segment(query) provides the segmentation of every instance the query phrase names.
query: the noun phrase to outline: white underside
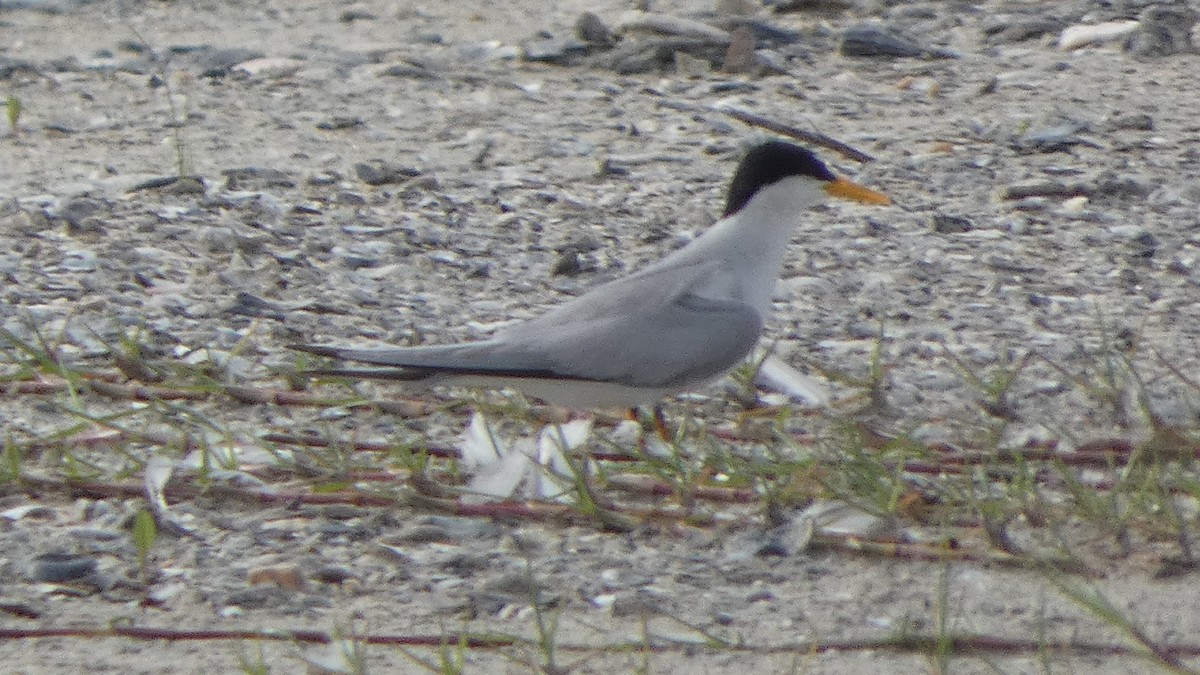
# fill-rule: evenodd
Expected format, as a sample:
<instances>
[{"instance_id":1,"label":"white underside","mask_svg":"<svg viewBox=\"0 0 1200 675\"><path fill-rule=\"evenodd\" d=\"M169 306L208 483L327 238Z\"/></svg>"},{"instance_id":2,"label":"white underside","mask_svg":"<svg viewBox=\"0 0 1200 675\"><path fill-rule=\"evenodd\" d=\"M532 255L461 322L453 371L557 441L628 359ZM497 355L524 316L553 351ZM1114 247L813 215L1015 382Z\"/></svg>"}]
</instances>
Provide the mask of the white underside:
<instances>
[{"instance_id":1,"label":"white underside","mask_svg":"<svg viewBox=\"0 0 1200 675\"><path fill-rule=\"evenodd\" d=\"M519 391L529 397L553 404L577 410L604 409L626 409L655 403L665 397L683 391L678 388L641 388L613 383L575 380L555 380L540 378L494 377L482 376L455 376L439 380L438 384L495 389L509 388ZM705 383L698 383L686 388L692 390L702 387Z\"/></svg>"}]
</instances>

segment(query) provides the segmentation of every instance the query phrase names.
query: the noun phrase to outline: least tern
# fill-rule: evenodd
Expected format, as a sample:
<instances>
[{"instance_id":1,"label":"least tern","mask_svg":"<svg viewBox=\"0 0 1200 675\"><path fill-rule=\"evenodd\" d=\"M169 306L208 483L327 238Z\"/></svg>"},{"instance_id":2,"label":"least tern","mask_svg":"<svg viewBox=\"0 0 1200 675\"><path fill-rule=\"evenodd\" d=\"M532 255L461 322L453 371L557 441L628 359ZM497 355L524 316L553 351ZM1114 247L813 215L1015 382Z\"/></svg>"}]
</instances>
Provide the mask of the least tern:
<instances>
[{"instance_id":1,"label":"least tern","mask_svg":"<svg viewBox=\"0 0 1200 675\"><path fill-rule=\"evenodd\" d=\"M602 285L535 318L503 329L490 339L456 344L370 349L320 345L294 345L295 350L367 364L376 368L341 368L307 371L313 374L516 389L533 398L575 409L633 408L653 403L671 394L697 389L725 375L751 353L770 313L774 288L781 274L789 239L804 210L830 196L875 204L891 203L886 196L835 174L809 150L775 139L751 148L738 165L730 184L722 218L693 241L640 271Z\"/></svg>"}]
</instances>

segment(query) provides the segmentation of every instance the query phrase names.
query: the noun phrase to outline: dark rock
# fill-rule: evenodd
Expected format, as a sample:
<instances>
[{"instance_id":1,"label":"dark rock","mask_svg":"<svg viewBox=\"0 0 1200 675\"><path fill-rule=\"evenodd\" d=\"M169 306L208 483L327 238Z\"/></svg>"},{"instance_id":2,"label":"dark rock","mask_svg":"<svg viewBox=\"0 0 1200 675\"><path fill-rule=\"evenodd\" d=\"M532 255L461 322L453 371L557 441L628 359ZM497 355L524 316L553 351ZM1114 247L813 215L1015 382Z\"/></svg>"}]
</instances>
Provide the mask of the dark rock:
<instances>
[{"instance_id":1,"label":"dark rock","mask_svg":"<svg viewBox=\"0 0 1200 675\"><path fill-rule=\"evenodd\" d=\"M574 26L574 32L576 37L585 44L595 47L608 48L616 44L616 37L611 29L597 15L590 12L584 12L579 17Z\"/></svg>"},{"instance_id":2,"label":"dark rock","mask_svg":"<svg viewBox=\"0 0 1200 675\"><path fill-rule=\"evenodd\" d=\"M732 33L739 29L745 29L752 38L757 48L776 48L799 43L803 41L803 35L799 32L780 27L761 20L742 16L731 16L714 24Z\"/></svg>"},{"instance_id":3,"label":"dark rock","mask_svg":"<svg viewBox=\"0 0 1200 675\"><path fill-rule=\"evenodd\" d=\"M662 38L651 38L623 44L605 54L593 56L590 62L594 67L611 69L621 74L634 74L652 72L668 72L674 68L676 61L676 54L681 52L696 58L706 60L715 68L723 62L728 46L728 42L701 38L679 37L666 37Z\"/></svg>"},{"instance_id":4,"label":"dark rock","mask_svg":"<svg viewBox=\"0 0 1200 675\"><path fill-rule=\"evenodd\" d=\"M4 56L0 56L0 80L8 80L18 73L34 74L38 72L37 68L31 61Z\"/></svg>"},{"instance_id":5,"label":"dark rock","mask_svg":"<svg viewBox=\"0 0 1200 675\"><path fill-rule=\"evenodd\" d=\"M399 63L386 67L380 74L386 76L405 78L431 80L439 80L444 79L442 75L423 66L410 63Z\"/></svg>"},{"instance_id":6,"label":"dark rock","mask_svg":"<svg viewBox=\"0 0 1200 675\"><path fill-rule=\"evenodd\" d=\"M421 176L421 170L411 167L398 165L381 159L373 159L353 165L355 172L359 179L365 183L373 186L402 183L411 178Z\"/></svg>"},{"instance_id":7,"label":"dark rock","mask_svg":"<svg viewBox=\"0 0 1200 675\"><path fill-rule=\"evenodd\" d=\"M240 291L236 293L234 304L226 310L232 314L268 318L281 321L285 319L285 311L283 307L245 291Z\"/></svg>"},{"instance_id":8,"label":"dark rock","mask_svg":"<svg viewBox=\"0 0 1200 675\"><path fill-rule=\"evenodd\" d=\"M853 0L765 0L763 4L776 13L791 13L808 12L826 14L835 14L847 11L854 8L856 4Z\"/></svg>"},{"instance_id":9,"label":"dark rock","mask_svg":"<svg viewBox=\"0 0 1200 675\"><path fill-rule=\"evenodd\" d=\"M1070 184L1057 181L1044 180L1015 184L1007 186L1001 191L1001 198L1009 200L1018 200L1036 197L1066 197L1087 196L1091 194L1092 190L1085 186L1078 184Z\"/></svg>"},{"instance_id":10,"label":"dark rock","mask_svg":"<svg viewBox=\"0 0 1200 675\"><path fill-rule=\"evenodd\" d=\"M201 177L195 176L181 176L176 179L162 188L163 194L180 195L199 195L206 193L206 183Z\"/></svg>"},{"instance_id":11,"label":"dark rock","mask_svg":"<svg viewBox=\"0 0 1200 675\"><path fill-rule=\"evenodd\" d=\"M56 15L69 13L85 5L89 4L96 0L4 0L0 5L0 10L24 10Z\"/></svg>"},{"instance_id":12,"label":"dark rock","mask_svg":"<svg viewBox=\"0 0 1200 675\"><path fill-rule=\"evenodd\" d=\"M878 58L958 58L953 52L923 45L898 29L878 24L861 24L847 29L843 35L839 51L843 56Z\"/></svg>"},{"instance_id":13,"label":"dark rock","mask_svg":"<svg viewBox=\"0 0 1200 675\"><path fill-rule=\"evenodd\" d=\"M79 580L89 577L95 573L97 565L96 559L92 557L61 552L54 552L36 556L33 562L32 577L36 582L59 583Z\"/></svg>"},{"instance_id":14,"label":"dark rock","mask_svg":"<svg viewBox=\"0 0 1200 675\"><path fill-rule=\"evenodd\" d=\"M1045 153L1063 151L1075 145L1086 144L1098 147L1095 143L1090 142L1079 136L1079 132L1084 130L1087 126L1077 123L1071 122L1062 125L1030 129L1013 140L1012 147L1020 152L1038 152Z\"/></svg>"},{"instance_id":15,"label":"dark rock","mask_svg":"<svg viewBox=\"0 0 1200 675\"><path fill-rule=\"evenodd\" d=\"M339 21L346 23L351 23L355 21L370 20L374 20L378 18L376 15L368 11L360 9L349 9L343 11L339 16Z\"/></svg>"},{"instance_id":16,"label":"dark rock","mask_svg":"<svg viewBox=\"0 0 1200 675\"><path fill-rule=\"evenodd\" d=\"M1002 17L983 27L983 32L988 43L993 45L1020 42L1042 37L1047 34L1057 34L1066 26L1065 22L1058 19L1048 18Z\"/></svg>"},{"instance_id":17,"label":"dark rock","mask_svg":"<svg viewBox=\"0 0 1200 675\"><path fill-rule=\"evenodd\" d=\"M1159 245L1159 239L1149 232L1142 232L1133 238L1131 245L1132 248L1131 255L1136 258L1148 260L1154 256Z\"/></svg>"},{"instance_id":18,"label":"dark rock","mask_svg":"<svg viewBox=\"0 0 1200 675\"><path fill-rule=\"evenodd\" d=\"M1158 58L1174 54L1196 52L1191 37L1192 29L1200 16L1197 12L1185 6L1171 6L1163 4L1150 6L1139 15L1139 28L1127 38L1123 46L1125 50L1141 58Z\"/></svg>"},{"instance_id":19,"label":"dark rock","mask_svg":"<svg viewBox=\"0 0 1200 675\"><path fill-rule=\"evenodd\" d=\"M275 169L256 167L246 167L225 170L221 172L226 178L225 189L234 191L245 190L261 190L272 187L290 188L295 186L295 181L285 172Z\"/></svg>"},{"instance_id":20,"label":"dark rock","mask_svg":"<svg viewBox=\"0 0 1200 675\"><path fill-rule=\"evenodd\" d=\"M293 591L277 585L259 585L230 593L221 604L228 606L235 606L247 609L278 608L286 605L293 601L297 594Z\"/></svg>"},{"instance_id":21,"label":"dark rock","mask_svg":"<svg viewBox=\"0 0 1200 675\"><path fill-rule=\"evenodd\" d=\"M1126 201L1132 199L1143 199L1150 195L1154 188L1144 181L1128 175L1113 172L1104 174L1097 178L1095 186L1090 192L1092 200L1101 203L1108 201Z\"/></svg>"},{"instance_id":22,"label":"dark rock","mask_svg":"<svg viewBox=\"0 0 1200 675\"><path fill-rule=\"evenodd\" d=\"M244 48L226 48L222 49L206 48L192 54L190 60L192 64L199 72L202 77L218 78L228 75L231 69L238 64L252 59L263 58L265 54L256 50Z\"/></svg>"},{"instance_id":23,"label":"dark rock","mask_svg":"<svg viewBox=\"0 0 1200 675\"><path fill-rule=\"evenodd\" d=\"M561 65L573 65L588 52L588 45L573 38L561 38L550 36L527 41L522 44L522 53L524 60L532 62L540 62Z\"/></svg>"},{"instance_id":24,"label":"dark rock","mask_svg":"<svg viewBox=\"0 0 1200 675\"><path fill-rule=\"evenodd\" d=\"M347 568L339 566L327 565L318 569L313 575L314 579L322 583L331 584L341 584L356 577L353 571Z\"/></svg>"},{"instance_id":25,"label":"dark rock","mask_svg":"<svg viewBox=\"0 0 1200 675\"><path fill-rule=\"evenodd\" d=\"M939 213L932 216L932 229L936 232L942 234L955 234L968 232L974 229L971 221L967 218L963 216L943 214Z\"/></svg>"},{"instance_id":26,"label":"dark rock","mask_svg":"<svg viewBox=\"0 0 1200 675\"><path fill-rule=\"evenodd\" d=\"M130 193L146 190L161 190L165 193L174 194L203 194L206 188L203 178L196 176L169 176L149 179L136 184L128 189Z\"/></svg>"},{"instance_id":27,"label":"dark rock","mask_svg":"<svg viewBox=\"0 0 1200 675\"><path fill-rule=\"evenodd\" d=\"M361 117L343 116L336 116L329 119L317 123L316 127L322 130L333 131L357 128L366 126L365 122Z\"/></svg>"},{"instance_id":28,"label":"dark rock","mask_svg":"<svg viewBox=\"0 0 1200 675\"><path fill-rule=\"evenodd\" d=\"M108 209L102 201L85 197L76 197L67 201L58 208L54 215L58 216L66 221L69 227L78 230L94 230L95 222L89 222L95 220L98 213Z\"/></svg>"},{"instance_id":29,"label":"dark rock","mask_svg":"<svg viewBox=\"0 0 1200 675\"><path fill-rule=\"evenodd\" d=\"M1142 113L1129 113L1127 114L1115 114L1108 119L1106 125L1109 130L1121 130L1154 131L1154 123L1153 119L1150 115Z\"/></svg>"}]
</instances>

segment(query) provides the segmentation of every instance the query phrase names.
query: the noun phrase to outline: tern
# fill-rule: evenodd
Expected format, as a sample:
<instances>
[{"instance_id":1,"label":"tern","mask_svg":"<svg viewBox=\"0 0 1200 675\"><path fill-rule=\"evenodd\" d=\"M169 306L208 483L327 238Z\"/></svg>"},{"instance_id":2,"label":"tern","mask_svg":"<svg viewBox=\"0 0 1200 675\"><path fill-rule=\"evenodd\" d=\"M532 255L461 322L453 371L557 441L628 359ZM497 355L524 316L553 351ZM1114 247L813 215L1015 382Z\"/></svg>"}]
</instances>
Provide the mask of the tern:
<instances>
[{"instance_id":1,"label":"tern","mask_svg":"<svg viewBox=\"0 0 1200 675\"><path fill-rule=\"evenodd\" d=\"M753 146L742 158L731 179L722 218L690 243L635 273L601 285L534 318L503 329L490 339L462 343L369 349L327 345L292 345L296 350L371 366L309 370L309 374L515 389L532 398L574 409L630 409L658 402L668 395L699 389L728 373L751 354L771 313L773 291L782 272L790 236L808 208L831 197L882 205L891 203L887 196L834 173L808 149L775 139Z\"/></svg>"}]
</instances>

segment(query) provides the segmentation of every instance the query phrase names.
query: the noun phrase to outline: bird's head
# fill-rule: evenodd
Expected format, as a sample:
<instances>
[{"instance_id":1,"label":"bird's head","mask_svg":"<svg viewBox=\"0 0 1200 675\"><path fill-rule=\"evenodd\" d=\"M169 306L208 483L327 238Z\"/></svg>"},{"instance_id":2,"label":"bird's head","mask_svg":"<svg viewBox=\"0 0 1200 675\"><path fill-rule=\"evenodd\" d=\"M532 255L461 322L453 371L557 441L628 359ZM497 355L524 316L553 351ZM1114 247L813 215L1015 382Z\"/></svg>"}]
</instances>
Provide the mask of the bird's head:
<instances>
[{"instance_id":1,"label":"bird's head","mask_svg":"<svg viewBox=\"0 0 1200 675\"><path fill-rule=\"evenodd\" d=\"M884 205L892 203L887 196L836 174L809 150L784 141L772 140L753 147L741 160L730 184L723 217L729 217L746 207L755 196L768 187L780 186L795 195L795 201L800 205L817 202L827 196L867 203Z\"/></svg>"}]
</instances>

